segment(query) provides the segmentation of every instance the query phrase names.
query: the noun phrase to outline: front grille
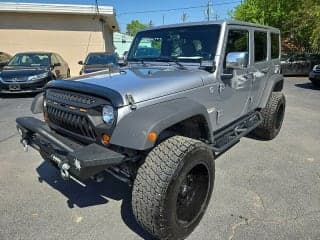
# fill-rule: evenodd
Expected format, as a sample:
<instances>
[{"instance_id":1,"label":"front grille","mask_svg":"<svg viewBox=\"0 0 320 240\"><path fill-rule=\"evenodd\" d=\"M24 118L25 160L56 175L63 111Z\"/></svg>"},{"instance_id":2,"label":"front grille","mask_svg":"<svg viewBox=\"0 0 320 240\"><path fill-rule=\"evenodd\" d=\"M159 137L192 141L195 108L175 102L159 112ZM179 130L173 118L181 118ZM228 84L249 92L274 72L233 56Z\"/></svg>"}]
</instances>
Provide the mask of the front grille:
<instances>
[{"instance_id":1,"label":"front grille","mask_svg":"<svg viewBox=\"0 0 320 240\"><path fill-rule=\"evenodd\" d=\"M75 103L83 104L88 105L94 104L96 101L93 97L81 94L69 92L60 91L56 90L52 90L47 92L47 98L52 99L59 101L67 101Z\"/></svg>"},{"instance_id":2,"label":"front grille","mask_svg":"<svg viewBox=\"0 0 320 240\"><path fill-rule=\"evenodd\" d=\"M48 104L47 109L48 117L50 121L51 122L67 130L72 132L83 136L95 141L97 136L91 123L85 115L80 115L68 110L63 110L54 106Z\"/></svg>"},{"instance_id":3,"label":"front grille","mask_svg":"<svg viewBox=\"0 0 320 240\"><path fill-rule=\"evenodd\" d=\"M27 76L19 76L21 77L7 78L2 79L6 82L25 82L29 79L28 78Z\"/></svg>"}]
</instances>

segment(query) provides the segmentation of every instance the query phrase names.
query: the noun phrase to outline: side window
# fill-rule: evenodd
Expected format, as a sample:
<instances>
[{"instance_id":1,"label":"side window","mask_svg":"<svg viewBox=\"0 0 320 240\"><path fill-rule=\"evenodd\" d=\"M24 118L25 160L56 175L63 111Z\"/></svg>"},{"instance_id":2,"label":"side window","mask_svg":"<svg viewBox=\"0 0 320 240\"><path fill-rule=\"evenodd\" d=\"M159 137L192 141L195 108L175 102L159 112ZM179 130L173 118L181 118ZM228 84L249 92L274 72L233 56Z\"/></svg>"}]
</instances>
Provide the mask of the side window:
<instances>
[{"instance_id":1,"label":"side window","mask_svg":"<svg viewBox=\"0 0 320 240\"><path fill-rule=\"evenodd\" d=\"M53 53L51 56L51 64L55 64L59 62L55 55Z\"/></svg>"},{"instance_id":2,"label":"side window","mask_svg":"<svg viewBox=\"0 0 320 240\"><path fill-rule=\"evenodd\" d=\"M224 64L224 69L226 66L226 59L227 55L231 52L243 52L247 53L247 58L249 55L249 32L246 30L230 30L228 34L228 38L227 42L226 49Z\"/></svg>"},{"instance_id":3,"label":"side window","mask_svg":"<svg viewBox=\"0 0 320 240\"><path fill-rule=\"evenodd\" d=\"M267 32L255 31L254 34L254 56L255 62L267 61Z\"/></svg>"},{"instance_id":4,"label":"side window","mask_svg":"<svg viewBox=\"0 0 320 240\"><path fill-rule=\"evenodd\" d=\"M61 63L65 62L64 61L60 55L56 54L56 56L59 62Z\"/></svg>"},{"instance_id":5,"label":"side window","mask_svg":"<svg viewBox=\"0 0 320 240\"><path fill-rule=\"evenodd\" d=\"M271 58L274 59L278 59L280 55L280 48L279 44L280 40L280 35L275 33L271 33Z\"/></svg>"}]
</instances>

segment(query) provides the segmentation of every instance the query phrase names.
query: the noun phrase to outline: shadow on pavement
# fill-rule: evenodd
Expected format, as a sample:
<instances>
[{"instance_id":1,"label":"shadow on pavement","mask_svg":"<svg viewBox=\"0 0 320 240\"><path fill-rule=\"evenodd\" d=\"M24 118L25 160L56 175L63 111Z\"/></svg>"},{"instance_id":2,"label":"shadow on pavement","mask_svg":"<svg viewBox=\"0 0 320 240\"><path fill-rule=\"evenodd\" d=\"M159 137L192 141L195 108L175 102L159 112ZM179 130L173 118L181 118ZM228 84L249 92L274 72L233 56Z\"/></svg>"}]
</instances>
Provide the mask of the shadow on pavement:
<instances>
[{"instance_id":1,"label":"shadow on pavement","mask_svg":"<svg viewBox=\"0 0 320 240\"><path fill-rule=\"evenodd\" d=\"M108 199L119 201L122 200L121 211L122 220L134 232L144 239L149 240L154 238L144 230L140 226L136 221L132 211L131 200L131 190L129 186L115 178L109 174L106 174L103 182L99 183L92 180L85 181L86 187L83 186L71 180L67 181L62 180L60 176L59 171L48 162L44 162L36 169L39 175L39 181L42 182L44 181L52 187L60 192L67 197L67 204L69 208L73 208L75 205L82 208L109 203Z\"/></svg>"},{"instance_id":2,"label":"shadow on pavement","mask_svg":"<svg viewBox=\"0 0 320 240\"><path fill-rule=\"evenodd\" d=\"M0 93L0 98L8 98L6 99L15 98L31 98L35 97L38 93L16 93L8 94Z\"/></svg>"},{"instance_id":3,"label":"shadow on pavement","mask_svg":"<svg viewBox=\"0 0 320 240\"><path fill-rule=\"evenodd\" d=\"M296 87L307 89L315 90L319 90L320 88L320 87L314 86L311 82L309 83L303 83L295 84Z\"/></svg>"}]
</instances>

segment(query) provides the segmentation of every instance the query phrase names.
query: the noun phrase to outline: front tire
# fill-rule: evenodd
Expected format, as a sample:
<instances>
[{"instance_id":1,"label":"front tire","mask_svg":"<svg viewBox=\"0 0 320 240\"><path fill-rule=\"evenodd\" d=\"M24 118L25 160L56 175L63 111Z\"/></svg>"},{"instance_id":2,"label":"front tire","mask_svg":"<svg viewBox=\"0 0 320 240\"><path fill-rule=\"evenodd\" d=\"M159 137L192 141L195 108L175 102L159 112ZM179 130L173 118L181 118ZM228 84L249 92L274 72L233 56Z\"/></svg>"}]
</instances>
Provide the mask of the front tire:
<instances>
[{"instance_id":1,"label":"front tire","mask_svg":"<svg viewBox=\"0 0 320 240\"><path fill-rule=\"evenodd\" d=\"M210 200L213 188L215 175L214 158L212 150L205 144L200 141L180 136L174 136L164 141L157 146L149 153L144 162L139 169L134 183L132 195L132 204L133 212L140 225L158 239L184 239L195 229L204 214Z\"/></svg>"},{"instance_id":2,"label":"front tire","mask_svg":"<svg viewBox=\"0 0 320 240\"><path fill-rule=\"evenodd\" d=\"M320 86L320 81L318 80L319 81L315 80L311 80L310 78L310 80L314 87L319 88Z\"/></svg>"},{"instance_id":3,"label":"front tire","mask_svg":"<svg viewBox=\"0 0 320 240\"><path fill-rule=\"evenodd\" d=\"M263 119L262 123L253 131L253 134L259 138L267 140L271 140L275 138L279 133L281 128L284 117L286 104L285 97L281 92L272 92L267 104L266 107L261 110L261 112Z\"/></svg>"}]
</instances>

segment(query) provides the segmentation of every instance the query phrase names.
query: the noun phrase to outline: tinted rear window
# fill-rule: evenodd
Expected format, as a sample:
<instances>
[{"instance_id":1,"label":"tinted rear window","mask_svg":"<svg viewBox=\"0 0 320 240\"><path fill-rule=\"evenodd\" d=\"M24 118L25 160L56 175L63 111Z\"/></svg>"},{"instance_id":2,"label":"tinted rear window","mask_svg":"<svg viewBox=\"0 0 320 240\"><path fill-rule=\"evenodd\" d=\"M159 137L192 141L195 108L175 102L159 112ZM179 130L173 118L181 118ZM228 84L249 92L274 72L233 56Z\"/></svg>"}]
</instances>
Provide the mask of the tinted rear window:
<instances>
[{"instance_id":1,"label":"tinted rear window","mask_svg":"<svg viewBox=\"0 0 320 240\"><path fill-rule=\"evenodd\" d=\"M262 32L256 31L254 34L255 55L255 62L259 62L264 61L267 59L267 34L266 32Z\"/></svg>"},{"instance_id":2,"label":"tinted rear window","mask_svg":"<svg viewBox=\"0 0 320 240\"><path fill-rule=\"evenodd\" d=\"M280 53L279 38L279 34L273 33L271 33L271 57L272 59L276 59L279 58Z\"/></svg>"}]
</instances>

